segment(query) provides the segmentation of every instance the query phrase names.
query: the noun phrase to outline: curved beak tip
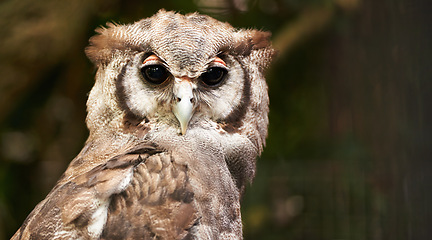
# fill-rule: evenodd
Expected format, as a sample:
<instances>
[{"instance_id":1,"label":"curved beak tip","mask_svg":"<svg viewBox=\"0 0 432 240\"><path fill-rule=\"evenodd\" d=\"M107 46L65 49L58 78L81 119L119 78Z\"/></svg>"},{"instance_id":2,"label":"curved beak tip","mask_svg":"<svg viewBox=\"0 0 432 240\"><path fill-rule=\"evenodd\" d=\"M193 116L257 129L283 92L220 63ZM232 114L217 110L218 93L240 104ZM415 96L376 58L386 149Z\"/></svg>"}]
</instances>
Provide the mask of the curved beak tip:
<instances>
[{"instance_id":1,"label":"curved beak tip","mask_svg":"<svg viewBox=\"0 0 432 240\"><path fill-rule=\"evenodd\" d=\"M191 118L193 114L194 107L192 102L193 96L192 85L187 81L182 81L175 86L175 91L174 91L177 101L173 106L173 112L180 124L181 135L185 135Z\"/></svg>"},{"instance_id":2,"label":"curved beak tip","mask_svg":"<svg viewBox=\"0 0 432 240\"><path fill-rule=\"evenodd\" d=\"M181 134L184 135L186 134L187 126L188 125L182 125L181 128Z\"/></svg>"},{"instance_id":3,"label":"curved beak tip","mask_svg":"<svg viewBox=\"0 0 432 240\"><path fill-rule=\"evenodd\" d=\"M184 135L185 135L186 132L188 127L189 122L192 116L192 104L184 104L183 101L181 101L174 105L174 107L173 112L179 122L180 126L181 134Z\"/></svg>"}]
</instances>

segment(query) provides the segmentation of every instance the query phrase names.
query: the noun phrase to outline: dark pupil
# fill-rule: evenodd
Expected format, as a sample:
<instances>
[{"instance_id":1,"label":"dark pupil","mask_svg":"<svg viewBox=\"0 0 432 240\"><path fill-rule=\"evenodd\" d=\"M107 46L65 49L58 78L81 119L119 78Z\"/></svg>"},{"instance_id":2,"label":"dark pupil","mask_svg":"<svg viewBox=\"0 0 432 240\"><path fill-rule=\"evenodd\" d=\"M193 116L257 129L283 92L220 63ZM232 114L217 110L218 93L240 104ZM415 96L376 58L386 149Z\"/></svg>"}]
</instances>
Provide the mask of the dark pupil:
<instances>
[{"instance_id":1,"label":"dark pupil","mask_svg":"<svg viewBox=\"0 0 432 240\"><path fill-rule=\"evenodd\" d=\"M166 69L162 66L158 65L150 65L152 66L147 66L141 69L141 71L145 79L149 82L155 84L160 84L164 82L168 77L168 73Z\"/></svg>"},{"instance_id":2,"label":"dark pupil","mask_svg":"<svg viewBox=\"0 0 432 240\"><path fill-rule=\"evenodd\" d=\"M223 79L226 73L226 69L218 67L210 67L206 72L201 75L201 80L206 84L210 86L214 86L219 84Z\"/></svg>"}]
</instances>

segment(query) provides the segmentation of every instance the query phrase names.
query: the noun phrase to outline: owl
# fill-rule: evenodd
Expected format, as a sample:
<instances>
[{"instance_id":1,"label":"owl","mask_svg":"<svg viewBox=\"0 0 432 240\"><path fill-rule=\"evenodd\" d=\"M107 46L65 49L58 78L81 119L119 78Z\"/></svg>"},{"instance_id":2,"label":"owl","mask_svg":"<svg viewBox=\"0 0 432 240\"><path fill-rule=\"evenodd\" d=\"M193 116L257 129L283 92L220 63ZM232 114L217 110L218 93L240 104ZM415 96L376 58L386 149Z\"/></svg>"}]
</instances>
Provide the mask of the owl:
<instances>
[{"instance_id":1,"label":"owl","mask_svg":"<svg viewBox=\"0 0 432 240\"><path fill-rule=\"evenodd\" d=\"M240 210L240 201L246 185L254 179L256 159L263 149L267 134L269 102L264 73L274 54L267 31L236 29L227 23L220 22L208 16L195 13L184 15L174 12L160 10L156 15L128 25L108 24L106 28L97 29L98 34L91 38L85 53L97 68L95 83L88 97L86 123L89 130L89 136L81 152L73 159L65 172L45 199L36 206L12 239L242 239L242 224Z\"/></svg>"}]
</instances>

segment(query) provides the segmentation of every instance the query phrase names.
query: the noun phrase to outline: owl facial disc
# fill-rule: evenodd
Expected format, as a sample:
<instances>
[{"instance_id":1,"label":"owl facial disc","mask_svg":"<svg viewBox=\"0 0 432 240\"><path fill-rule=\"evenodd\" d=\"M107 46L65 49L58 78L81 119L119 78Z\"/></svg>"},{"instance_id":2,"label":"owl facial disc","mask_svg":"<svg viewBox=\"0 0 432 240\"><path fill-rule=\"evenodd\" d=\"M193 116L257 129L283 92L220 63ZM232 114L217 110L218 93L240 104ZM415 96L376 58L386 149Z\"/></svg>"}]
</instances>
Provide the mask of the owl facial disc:
<instances>
[{"instance_id":1,"label":"owl facial disc","mask_svg":"<svg viewBox=\"0 0 432 240\"><path fill-rule=\"evenodd\" d=\"M173 106L173 112L180 124L181 132L182 136L185 134L188 126L189 121L192 117L194 108L193 103L193 85L189 78L176 78L174 88L174 94L177 100Z\"/></svg>"}]
</instances>

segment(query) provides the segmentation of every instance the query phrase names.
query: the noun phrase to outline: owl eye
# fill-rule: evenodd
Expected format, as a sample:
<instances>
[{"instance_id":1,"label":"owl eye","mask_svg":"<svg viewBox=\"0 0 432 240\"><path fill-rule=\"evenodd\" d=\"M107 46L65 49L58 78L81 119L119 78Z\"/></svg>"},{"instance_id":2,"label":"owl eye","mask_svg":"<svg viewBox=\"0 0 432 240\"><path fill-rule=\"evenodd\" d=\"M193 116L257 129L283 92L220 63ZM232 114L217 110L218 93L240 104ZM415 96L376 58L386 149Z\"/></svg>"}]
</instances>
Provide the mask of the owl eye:
<instances>
[{"instance_id":1,"label":"owl eye","mask_svg":"<svg viewBox=\"0 0 432 240\"><path fill-rule=\"evenodd\" d=\"M162 84L169 76L169 74L165 67L164 67L160 65L151 65L147 66L144 66L141 70L141 72L143 76L146 80L147 81L153 84Z\"/></svg>"},{"instance_id":2,"label":"owl eye","mask_svg":"<svg viewBox=\"0 0 432 240\"><path fill-rule=\"evenodd\" d=\"M201 81L205 83L206 85L211 86L216 86L222 82L227 72L228 71L224 68L220 67L212 67L210 68L200 76Z\"/></svg>"}]
</instances>

